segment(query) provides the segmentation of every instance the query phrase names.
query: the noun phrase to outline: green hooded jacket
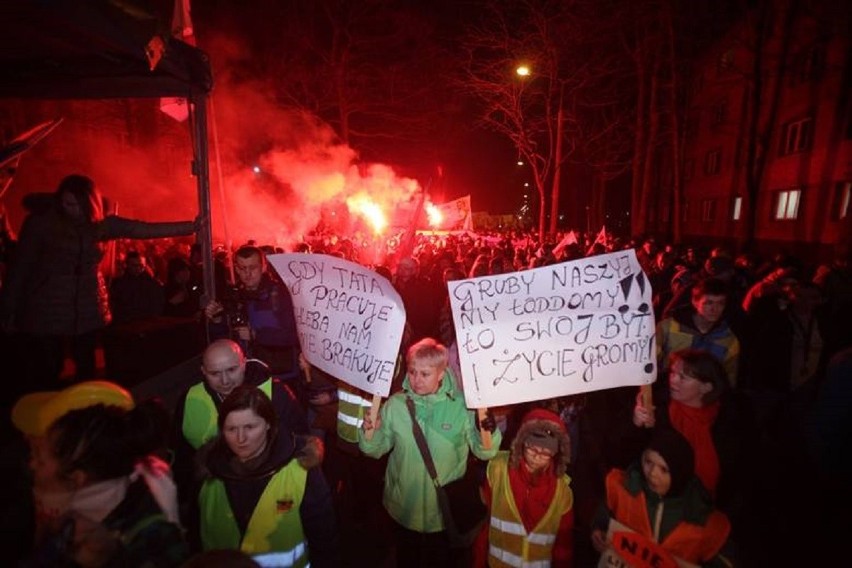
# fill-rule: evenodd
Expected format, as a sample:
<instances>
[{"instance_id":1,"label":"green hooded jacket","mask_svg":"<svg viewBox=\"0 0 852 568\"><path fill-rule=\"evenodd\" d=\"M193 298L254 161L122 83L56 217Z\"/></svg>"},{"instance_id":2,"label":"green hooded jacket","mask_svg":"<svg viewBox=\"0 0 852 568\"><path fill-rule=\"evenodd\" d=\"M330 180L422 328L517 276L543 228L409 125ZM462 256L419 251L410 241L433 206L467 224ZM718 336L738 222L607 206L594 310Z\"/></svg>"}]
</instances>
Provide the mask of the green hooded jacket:
<instances>
[{"instance_id":1,"label":"green hooded jacket","mask_svg":"<svg viewBox=\"0 0 852 568\"><path fill-rule=\"evenodd\" d=\"M491 449L483 449L479 432L475 423L475 412L466 408L463 394L457 388L449 370L446 370L437 392L424 396L413 393L407 374L403 382L403 391L391 396L380 408L380 426L369 441L365 438L363 430L359 430L359 448L368 456L378 458L390 452L386 469L383 503L390 516L397 522L410 530L426 533L438 532L444 529L435 489L413 435L412 425L406 403L406 395L414 400L416 417L424 433L441 483L445 484L461 478L466 471L469 448L479 459L488 460L495 456L501 443L500 430L493 432Z\"/></svg>"}]
</instances>

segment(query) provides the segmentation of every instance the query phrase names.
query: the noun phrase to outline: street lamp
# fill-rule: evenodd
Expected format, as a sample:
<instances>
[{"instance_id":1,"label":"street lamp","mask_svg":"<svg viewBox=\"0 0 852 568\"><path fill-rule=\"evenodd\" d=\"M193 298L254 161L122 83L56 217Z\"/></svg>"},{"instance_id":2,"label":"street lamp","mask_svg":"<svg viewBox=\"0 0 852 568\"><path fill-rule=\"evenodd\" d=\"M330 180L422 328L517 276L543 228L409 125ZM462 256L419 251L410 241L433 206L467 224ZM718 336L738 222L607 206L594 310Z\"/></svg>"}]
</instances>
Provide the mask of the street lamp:
<instances>
[{"instance_id":1,"label":"street lamp","mask_svg":"<svg viewBox=\"0 0 852 568\"><path fill-rule=\"evenodd\" d=\"M525 64L520 64L516 69L516 74L521 77L526 77L530 75L531 71L529 66Z\"/></svg>"}]
</instances>

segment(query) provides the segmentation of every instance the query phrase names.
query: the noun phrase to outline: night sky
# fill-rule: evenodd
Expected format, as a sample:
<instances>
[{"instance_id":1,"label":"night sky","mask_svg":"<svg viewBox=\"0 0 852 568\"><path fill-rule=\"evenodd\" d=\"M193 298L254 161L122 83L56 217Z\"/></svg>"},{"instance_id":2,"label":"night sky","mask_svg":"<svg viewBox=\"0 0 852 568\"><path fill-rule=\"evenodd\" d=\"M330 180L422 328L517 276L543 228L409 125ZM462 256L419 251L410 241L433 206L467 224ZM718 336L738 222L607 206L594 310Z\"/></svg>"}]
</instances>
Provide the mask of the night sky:
<instances>
[{"instance_id":1,"label":"night sky","mask_svg":"<svg viewBox=\"0 0 852 568\"><path fill-rule=\"evenodd\" d=\"M473 210L505 215L518 210L526 194L535 195L524 183L533 181L527 166L518 166L518 149L506 136L482 127L482 103L460 82L465 34L481 23L488 4L501 4L511 20L516 6L513 2L380 0L361 2L254 0L209 0L193 2L193 21L197 45L210 56L215 85L212 97L219 147L211 141L211 179L217 185L216 154L220 155L229 209L234 209L233 225L249 228L276 221L256 218L259 212L284 211L303 222L292 230L306 232L320 204L341 195L315 176L333 170L375 192L375 185L363 179L373 167L390 167L400 179L391 182L406 199L410 190L406 177L429 189L431 199L440 202L471 194ZM7 196L15 220L23 216L15 209L21 197L29 192L50 190L65 172L56 172L52 178L39 171L39 159L62 143L87 156L83 173L91 173L107 196L121 204L123 213L153 220L192 216L195 207L190 179L181 177L180 190L144 178L159 167L146 163L145 146L132 155L119 156L113 142L97 137L83 140L69 139L82 116L61 107L45 107L41 121L63 114L67 122L25 159L15 184ZM729 20L727 3L703 1L684 4L691 17L682 23L693 38L692 49L713 39ZM585 203L577 198L590 193L591 175L570 162L563 176L562 207L575 212L574 224L583 224ZM655 3L620 0L591 0L581 4L580 26L587 21L609 22L618 7L654 10ZM154 106L143 114L136 107L118 108L143 126L156 112ZM171 0L151 1L165 23L171 19ZM599 46L617 48L617 37L590 48L589 57L596 57ZM145 200L140 200L136 186L125 183L128 176L146 188ZM624 113L629 122L632 93L624 91ZM614 194L607 206L627 210ZM622 179L611 184L621 192L630 185ZM241 220L240 206L256 204ZM220 193L213 187L214 213ZM513 81L511 65L507 66L507 82ZM262 175L249 173L259 165Z\"/></svg>"}]
</instances>

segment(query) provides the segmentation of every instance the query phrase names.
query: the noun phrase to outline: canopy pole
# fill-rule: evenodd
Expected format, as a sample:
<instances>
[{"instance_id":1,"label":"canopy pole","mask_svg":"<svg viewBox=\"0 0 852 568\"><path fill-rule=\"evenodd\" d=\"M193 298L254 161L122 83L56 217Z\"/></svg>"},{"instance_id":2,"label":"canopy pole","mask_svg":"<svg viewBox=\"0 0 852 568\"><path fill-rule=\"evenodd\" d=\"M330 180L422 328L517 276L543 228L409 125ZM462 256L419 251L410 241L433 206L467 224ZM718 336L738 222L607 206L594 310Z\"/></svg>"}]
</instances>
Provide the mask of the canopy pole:
<instances>
[{"instance_id":1,"label":"canopy pole","mask_svg":"<svg viewBox=\"0 0 852 568\"><path fill-rule=\"evenodd\" d=\"M198 206L199 216L201 221L197 236L197 240L201 248L203 268L203 295L201 301L203 305L216 297L213 260L212 237L208 150L207 111L207 94L192 94L190 101L194 107L192 126L193 130L193 146L194 156L192 168L197 180Z\"/></svg>"},{"instance_id":2,"label":"canopy pole","mask_svg":"<svg viewBox=\"0 0 852 568\"><path fill-rule=\"evenodd\" d=\"M225 238L227 261L231 282L235 284L236 280L234 270L232 238L229 230L228 215L229 208L226 197L221 164L220 149L217 124L217 120L213 97L211 95L209 99L210 105L210 121L213 139L213 148L215 159L219 197L221 204L223 231Z\"/></svg>"}]
</instances>

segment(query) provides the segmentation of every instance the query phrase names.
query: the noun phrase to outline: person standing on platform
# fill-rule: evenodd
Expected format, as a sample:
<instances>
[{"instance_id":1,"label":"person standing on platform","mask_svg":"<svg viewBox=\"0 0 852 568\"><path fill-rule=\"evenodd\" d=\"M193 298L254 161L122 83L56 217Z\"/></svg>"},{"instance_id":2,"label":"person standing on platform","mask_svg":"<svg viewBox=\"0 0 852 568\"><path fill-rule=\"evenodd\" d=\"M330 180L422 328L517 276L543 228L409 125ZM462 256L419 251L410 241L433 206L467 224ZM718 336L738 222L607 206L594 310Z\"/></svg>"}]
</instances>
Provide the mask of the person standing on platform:
<instances>
[{"instance_id":1,"label":"person standing on platform","mask_svg":"<svg viewBox=\"0 0 852 568\"><path fill-rule=\"evenodd\" d=\"M96 372L95 354L98 334L111 320L107 289L100 267L107 241L120 238L143 239L188 235L197 230L197 222L148 223L115 216L104 216L102 200L93 180L85 176L75 174L64 177L56 191L43 207L30 213L24 222L12 264L0 298L0 325L5 331L14 330L23 334L24 356L29 384L37 388L55 388L63 366L66 347L69 343L75 366L75 376L78 381L94 377Z\"/></svg>"}]
</instances>

